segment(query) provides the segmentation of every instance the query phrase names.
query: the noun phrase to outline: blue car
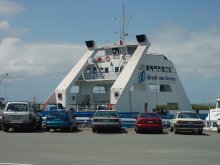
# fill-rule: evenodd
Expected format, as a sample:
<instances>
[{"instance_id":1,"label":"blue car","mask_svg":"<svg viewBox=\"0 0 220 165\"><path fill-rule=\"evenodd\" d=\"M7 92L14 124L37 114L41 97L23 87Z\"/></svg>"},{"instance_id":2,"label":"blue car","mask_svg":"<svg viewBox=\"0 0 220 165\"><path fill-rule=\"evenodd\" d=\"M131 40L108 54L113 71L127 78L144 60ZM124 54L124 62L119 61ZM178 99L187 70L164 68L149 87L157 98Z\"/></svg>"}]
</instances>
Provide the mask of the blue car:
<instances>
[{"instance_id":1,"label":"blue car","mask_svg":"<svg viewBox=\"0 0 220 165\"><path fill-rule=\"evenodd\" d=\"M77 130L78 128L78 124L76 118L77 117L73 115L72 111L63 109L57 109L49 112L47 117L46 120L46 129L49 133L50 129L58 130L56 129L59 129L64 130L72 132L73 130Z\"/></svg>"}]
</instances>

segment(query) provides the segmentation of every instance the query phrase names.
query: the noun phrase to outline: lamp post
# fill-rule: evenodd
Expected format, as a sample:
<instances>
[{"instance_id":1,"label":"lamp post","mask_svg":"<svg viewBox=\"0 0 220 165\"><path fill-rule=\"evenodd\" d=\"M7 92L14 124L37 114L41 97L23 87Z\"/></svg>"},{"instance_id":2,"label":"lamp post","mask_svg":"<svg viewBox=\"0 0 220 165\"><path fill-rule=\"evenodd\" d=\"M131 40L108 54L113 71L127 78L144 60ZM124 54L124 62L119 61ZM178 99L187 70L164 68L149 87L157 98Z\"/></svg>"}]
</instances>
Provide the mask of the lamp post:
<instances>
[{"instance_id":1,"label":"lamp post","mask_svg":"<svg viewBox=\"0 0 220 165\"><path fill-rule=\"evenodd\" d=\"M210 106L211 100L211 96L208 96L208 100L209 108L209 126L211 126L210 119L210 113L211 115L210 110Z\"/></svg>"}]
</instances>

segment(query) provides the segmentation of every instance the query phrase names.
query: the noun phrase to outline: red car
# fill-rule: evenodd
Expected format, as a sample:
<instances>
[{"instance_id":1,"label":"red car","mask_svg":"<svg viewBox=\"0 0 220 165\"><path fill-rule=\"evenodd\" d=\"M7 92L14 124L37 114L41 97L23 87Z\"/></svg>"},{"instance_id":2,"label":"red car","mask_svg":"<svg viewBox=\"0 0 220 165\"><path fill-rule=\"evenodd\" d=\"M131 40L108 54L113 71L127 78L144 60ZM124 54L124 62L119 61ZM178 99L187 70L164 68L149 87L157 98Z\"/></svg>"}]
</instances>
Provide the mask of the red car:
<instances>
[{"instance_id":1,"label":"red car","mask_svg":"<svg viewBox=\"0 0 220 165\"><path fill-rule=\"evenodd\" d=\"M137 118L135 125L135 129L136 133L139 133L143 131L159 131L159 133L163 133L163 127L162 120L159 115L158 113L154 112L140 112Z\"/></svg>"}]
</instances>

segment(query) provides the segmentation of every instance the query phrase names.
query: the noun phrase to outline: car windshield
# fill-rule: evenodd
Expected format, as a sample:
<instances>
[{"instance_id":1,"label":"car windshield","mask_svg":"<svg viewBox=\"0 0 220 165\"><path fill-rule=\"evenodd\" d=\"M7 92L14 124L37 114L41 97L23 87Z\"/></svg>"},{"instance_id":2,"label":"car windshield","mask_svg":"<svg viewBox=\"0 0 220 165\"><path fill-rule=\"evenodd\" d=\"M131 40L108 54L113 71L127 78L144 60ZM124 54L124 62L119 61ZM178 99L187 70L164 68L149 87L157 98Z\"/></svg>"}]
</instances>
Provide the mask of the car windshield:
<instances>
[{"instance_id":1,"label":"car windshield","mask_svg":"<svg viewBox=\"0 0 220 165\"><path fill-rule=\"evenodd\" d=\"M118 117L118 115L116 111L97 111L95 115L95 117Z\"/></svg>"},{"instance_id":2,"label":"car windshield","mask_svg":"<svg viewBox=\"0 0 220 165\"><path fill-rule=\"evenodd\" d=\"M156 113L140 113L139 117L141 118L144 117L148 117L151 118L149 117L155 118L153 117L158 117L160 116Z\"/></svg>"},{"instance_id":3,"label":"car windshield","mask_svg":"<svg viewBox=\"0 0 220 165\"><path fill-rule=\"evenodd\" d=\"M199 116L195 113L179 113L177 117L180 118L199 118Z\"/></svg>"},{"instance_id":4,"label":"car windshield","mask_svg":"<svg viewBox=\"0 0 220 165\"><path fill-rule=\"evenodd\" d=\"M51 116L67 116L67 112L65 111L52 111L48 114Z\"/></svg>"},{"instance_id":5,"label":"car windshield","mask_svg":"<svg viewBox=\"0 0 220 165\"><path fill-rule=\"evenodd\" d=\"M28 111L28 109L27 104L9 104L7 107L6 111L14 111L21 112Z\"/></svg>"}]
</instances>

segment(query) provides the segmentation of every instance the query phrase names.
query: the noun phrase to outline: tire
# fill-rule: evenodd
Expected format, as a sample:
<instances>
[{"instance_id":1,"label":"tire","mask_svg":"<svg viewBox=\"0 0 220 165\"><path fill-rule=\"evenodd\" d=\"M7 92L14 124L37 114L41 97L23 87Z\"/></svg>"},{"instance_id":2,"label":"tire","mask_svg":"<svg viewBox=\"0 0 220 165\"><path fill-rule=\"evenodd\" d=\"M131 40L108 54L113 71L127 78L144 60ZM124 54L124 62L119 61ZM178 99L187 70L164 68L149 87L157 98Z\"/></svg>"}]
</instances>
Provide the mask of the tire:
<instances>
[{"instance_id":1,"label":"tire","mask_svg":"<svg viewBox=\"0 0 220 165\"><path fill-rule=\"evenodd\" d=\"M46 129L47 132L50 132L50 128L48 126Z\"/></svg>"},{"instance_id":2,"label":"tire","mask_svg":"<svg viewBox=\"0 0 220 165\"><path fill-rule=\"evenodd\" d=\"M217 132L220 133L220 128L218 126L217 128Z\"/></svg>"},{"instance_id":3,"label":"tire","mask_svg":"<svg viewBox=\"0 0 220 165\"><path fill-rule=\"evenodd\" d=\"M173 132L174 130L174 134L178 134L178 130L174 125Z\"/></svg>"},{"instance_id":4,"label":"tire","mask_svg":"<svg viewBox=\"0 0 220 165\"><path fill-rule=\"evenodd\" d=\"M68 132L73 132L73 126L71 125L68 130L70 131Z\"/></svg>"},{"instance_id":5,"label":"tire","mask_svg":"<svg viewBox=\"0 0 220 165\"><path fill-rule=\"evenodd\" d=\"M93 128L92 127L92 132L95 133L97 131Z\"/></svg>"},{"instance_id":6,"label":"tire","mask_svg":"<svg viewBox=\"0 0 220 165\"><path fill-rule=\"evenodd\" d=\"M170 126L170 132L173 132L173 127Z\"/></svg>"},{"instance_id":7,"label":"tire","mask_svg":"<svg viewBox=\"0 0 220 165\"><path fill-rule=\"evenodd\" d=\"M163 134L163 129L162 129L158 132L161 134Z\"/></svg>"},{"instance_id":8,"label":"tire","mask_svg":"<svg viewBox=\"0 0 220 165\"><path fill-rule=\"evenodd\" d=\"M202 135L203 134L203 130L199 130L198 133L200 135Z\"/></svg>"},{"instance_id":9,"label":"tire","mask_svg":"<svg viewBox=\"0 0 220 165\"><path fill-rule=\"evenodd\" d=\"M10 131L9 130L9 127L3 127L3 131L6 132Z\"/></svg>"}]
</instances>

